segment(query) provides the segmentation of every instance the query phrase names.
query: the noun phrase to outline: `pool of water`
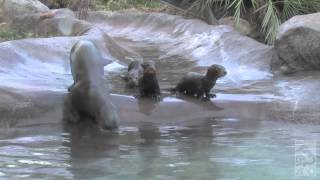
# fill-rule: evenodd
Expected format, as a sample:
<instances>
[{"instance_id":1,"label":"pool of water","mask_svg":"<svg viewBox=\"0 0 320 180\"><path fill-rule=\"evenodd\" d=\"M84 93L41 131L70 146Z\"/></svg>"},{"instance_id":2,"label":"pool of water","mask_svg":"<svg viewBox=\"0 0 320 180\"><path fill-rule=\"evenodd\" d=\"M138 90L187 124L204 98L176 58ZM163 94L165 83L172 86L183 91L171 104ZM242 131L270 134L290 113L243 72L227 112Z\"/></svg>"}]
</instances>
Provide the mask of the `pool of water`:
<instances>
[{"instance_id":1,"label":"pool of water","mask_svg":"<svg viewBox=\"0 0 320 180\"><path fill-rule=\"evenodd\" d=\"M319 151L315 150L319 147L316 141L320 136L319 126L281 123L277 122L263 121L257 122L257 119L215 118L197 119L196 125L158 125L152 122L143 122L136 126L121 126L119 133L97 131L95 126L84 123L77 127L68 125L54 124L7 129L1 129L0 137L0 178L37 178L41 179L47 177L54 179L70 178L75 179L175 179L264 179L318 179L319 165ZM308 166L302 166L296 158L301 156ZM309 168L303 174L299 173L299 168ZM307 177L300 177L296 175L303 175Z\"/></svg>"}]
</instances>

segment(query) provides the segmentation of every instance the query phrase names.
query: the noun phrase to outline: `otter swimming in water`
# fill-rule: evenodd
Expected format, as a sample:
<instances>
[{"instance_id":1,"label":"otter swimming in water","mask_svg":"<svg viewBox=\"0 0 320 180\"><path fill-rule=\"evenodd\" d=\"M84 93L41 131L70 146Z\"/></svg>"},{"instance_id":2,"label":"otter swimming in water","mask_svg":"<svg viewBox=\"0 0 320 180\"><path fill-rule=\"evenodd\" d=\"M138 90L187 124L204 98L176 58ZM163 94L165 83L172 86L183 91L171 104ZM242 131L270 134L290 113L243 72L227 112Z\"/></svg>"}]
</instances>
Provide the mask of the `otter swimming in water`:
<instances>
[{"instance_id":1,"label":"otter swimming in water","mask_svg":"<svg viewBox=\"0 0 320 180\"><path fill-rule=\"evenodd\" d=\"M147 61L142 64L143 69L143 73L142 77L140 77L138 84L140 95L142 97L152 97L157 99L158 98L160 94L160 90L158 82L156 75L156 70L155 65L153 61Z\"/></svg>"},{"instance_id":2,"label":"otter swimming in water","mask_svg":"<svg viewBox=\"0 0 320 180\"><path fill-rule=\"evenodd\" d=\"M210 100L210 98L212 98L216 96L215 94L210 94L210 90L213 88L216 83L217 79L222 77L226 75L227 73L224 67L220 65L215 64L210 66L207 70L207 71L206 75L202 75L202 74L194 72L190 72L179 81L177 85L172 91L176 91L180 93L183 93L187 95L194 96L196 95L198 98L202 98L205 100Z\"/></svg>"},{"instance_id":3,"label":"otter swimming in water","mask_svg":"<svg viewBox=\"0 0 320 180\"><path fill-rule=\"evenodd\" d=\"M83 117L89 117L97 122L102 129L117 129L119 120L118 111L111 101L111 97L108 88L104 82L103 74L103 66L100 65L102 57L93 42L86 40L79 41L72 47L70 57L70 63L72 75L74 82L72 86L68 88L69 92L65 98L64 105L63 120L71 122L78 122Z\"/></svg>"}]
</instances>

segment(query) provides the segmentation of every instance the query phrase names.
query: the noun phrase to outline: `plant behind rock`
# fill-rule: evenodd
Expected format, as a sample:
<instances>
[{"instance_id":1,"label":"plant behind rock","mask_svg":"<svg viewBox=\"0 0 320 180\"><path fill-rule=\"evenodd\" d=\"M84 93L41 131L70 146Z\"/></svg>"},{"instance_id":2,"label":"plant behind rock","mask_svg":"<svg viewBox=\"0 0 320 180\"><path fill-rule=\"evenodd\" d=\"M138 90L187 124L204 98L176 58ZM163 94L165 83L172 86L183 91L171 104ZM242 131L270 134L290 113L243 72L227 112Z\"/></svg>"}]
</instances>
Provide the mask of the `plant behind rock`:
<instances>
[{"instance_id":1,"label":"plant behind rock","mask_svg":"<svg viewBox=\"0 0 320 180\"><path fill-rule=\"evenodd\" d=\"M320 11L320 0L197 0L192 3L191 9L196 8L203 12L206 7L211 7L213 11L219 14L226 15L233 15L236 20L236 24L239 23L241 17L242 18L246 19L250 18L252 22L256 22L260 30L264 37L265 41L269 44L273 44L275 40L278 29L281 23L296 15L312 13Z\"/></svg>"},{"instance_id":2,"label":"plant behind rock","mask_svg":"<svg viewBox=\"0 0 320 180\"><path fill-rule=\"evenodd\" d=\"M103 9L115 11L116 10L120 10L133 8L140 9L158 9L162 7L162 5L159 0L96 0L97 4L100 4L100 7L103 7ZM100 3L97 2L101 1L100 2Z\"/></svg>"}]
</instances>

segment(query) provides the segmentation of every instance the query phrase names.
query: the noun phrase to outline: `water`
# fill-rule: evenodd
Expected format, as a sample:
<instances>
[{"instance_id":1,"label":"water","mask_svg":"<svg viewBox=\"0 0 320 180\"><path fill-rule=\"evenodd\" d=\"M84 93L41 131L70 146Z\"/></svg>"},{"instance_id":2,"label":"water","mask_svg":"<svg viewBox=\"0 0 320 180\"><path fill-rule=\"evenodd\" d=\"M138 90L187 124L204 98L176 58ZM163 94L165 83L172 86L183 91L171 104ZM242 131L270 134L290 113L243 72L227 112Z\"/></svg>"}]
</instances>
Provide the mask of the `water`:
<instances>
[{"instance_id":1,"label":"water","mask_svg":"<svg viewBox=\"0 0 320 180\"><path fill-rule=\"evenodd\" d=\"M4 62L0 68L2 84L0 98L1 121L0 130L0 179L80 179L163 180L180 179L209 180L226 180L277 179L281 180L302 179L320 179L320 162L319 141L320 131L318 97L313 95L319 88L318 80L319 74L309 73L288 77L272 77L267 68L268 62L256 61L254 48L249 56L245 55L255 43L240 44L245 47L242 53L214 45L225 31L229 35L230 27L209 27L173 17L160 21L166 18L159 15L161 20L155 16L140 19L129 15L130 22L116 20L120 24L104 23L98 24L112 35L119 44L124 45L138 52L146 60L156 60L160 85L163 89L174 86L181 76L189 71L206 72L204 66L214 63L220 63L227 67L228 76L219 80L214 90L218 97L211 102L204 102L191 98L177 96L163 90L163 96L160 102L144 99L137 99L132 96L138 92L126 88L119 74L125 71L125 63L116 61L104 68L110 82L113 101L119 107L121 120L119 132L104 132L97 130L96 125L86 122L75 125L61 123L62 100L67 88L72 82L69 69L66 65L64 51L70 47L70 41L61 39L61 44L55 49L50 45L46 54L36 53L38 44L45 45L47 40L33 40L36 44L28 49L19 49L19 56L14 65ZM244 39L234 42L234 38L229 38L229 44L238 44ZM7 107L12 103L15 108L7 112ZM50 53L50 59L45 59L46 55ZM300 169L307 170L301 175ZM255 54L262 59L263 55ZM56 43L60 41L50 39ZM246 57L252 58L247 61Z\"/></svg>"},{"instance_id":2,"label":"water","mask_svg":"<svg viewBox=\"0 0 320 180\"><path fill-rule=\"evenodd\" d=\"M196 125L184 126L157 125L152 122L141 123L137 126L121 126L119 133L103 132L96 131L96 127L84 124L79 127L61 126L61 124L54 124L43 126L24 127L5 130L1 129L0 152L1 159L0 176L6 178L39 178L50 177L54 179L68 178L79 179L267 179L319 179L317 178L295 177L295 140L299 139L307 142L319 136L319 126L297 125L290 125L272 122L253 122L256 120L226 119L210 118L212 119L197 119ZM319 162L319 150L315 159ZM301 128L308 132L299 132ZM319 172L319 165L315 169Z\"/></svg>"}]
</instances>

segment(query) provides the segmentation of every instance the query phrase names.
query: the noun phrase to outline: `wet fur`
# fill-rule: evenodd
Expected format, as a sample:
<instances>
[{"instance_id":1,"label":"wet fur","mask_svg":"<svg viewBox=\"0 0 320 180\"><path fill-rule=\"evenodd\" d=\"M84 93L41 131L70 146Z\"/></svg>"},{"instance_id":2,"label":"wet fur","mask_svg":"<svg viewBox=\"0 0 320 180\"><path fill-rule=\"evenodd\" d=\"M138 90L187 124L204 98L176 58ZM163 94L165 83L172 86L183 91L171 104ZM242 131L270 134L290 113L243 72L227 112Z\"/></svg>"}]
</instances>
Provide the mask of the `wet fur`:
<instances>
[{"instance_id":1,"label":"wet fur","mask_svg":"<svg viewBox=\"0 0 320 180\"><path fill-rule=\"evenodd\" d=\"M143 73L143 63L140 61L133 61L129 64L128 68L127 77L126 76L127 83L127 87L131 88L138 87L139 79L142 77Z\"/></svg>"},{"instance_id":2,"label":"wet fur","mask_svg":"<svg viewBox=\"0 0 320 180\"><path fill-rule=\"evenodd\" d=\"M65 97L64 108L64 115L63 113L64 120L71 122L77 122L83 117L88 117L94 120L98 123L101 128L106 129L116 129L118 126L119 118L118 113L116 107L112 104L110 95L108 91L108 87L105 86L103 75L103 67L101 64L101 57L99 52L94 44L90 41L85 40L81 40L75 44L71 50L70 58L70 62L71 70L74 82L73 85L68 88L69 92Z\"/></svg>"},{"instance_id":3,"label":"wet fur","mask_svg":"<svg viewBox=\"0 0 320 180\"><path fill-rule=\"evenodd\" d=\"M160 90L158 82L156 75L156 70L155 65L153 61L147 61L142 64L143 70L143 74L139 81L138 85L141 98L142 97L147 97L158 98L160 94Z\"/></svg>"},{"instance_id":4,"label":"wet fur","mask_svg":"<svg viewBox=\"0 0 320 180\"><path fill-rule=\"evenodd\" d=\"M227 74L225 68L222 66L218 65L214 65L210 66L207 71L206 75L203 75L198 73L192 72L189 73L180 80L177 85L172 91L176 91L190 96L196 96L199 98L203 98L204 100L208 100L211 98L215 97L215 94L210 94L211 89L215 86L217 79L226 75Z\"/></svg>"}]
</instances>

